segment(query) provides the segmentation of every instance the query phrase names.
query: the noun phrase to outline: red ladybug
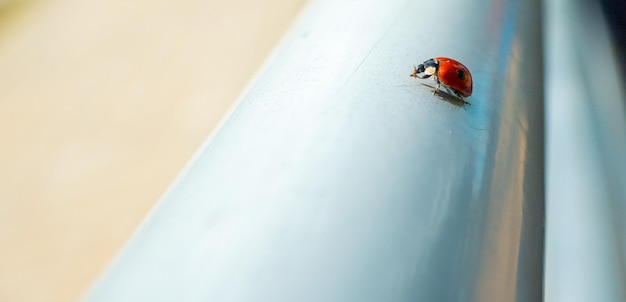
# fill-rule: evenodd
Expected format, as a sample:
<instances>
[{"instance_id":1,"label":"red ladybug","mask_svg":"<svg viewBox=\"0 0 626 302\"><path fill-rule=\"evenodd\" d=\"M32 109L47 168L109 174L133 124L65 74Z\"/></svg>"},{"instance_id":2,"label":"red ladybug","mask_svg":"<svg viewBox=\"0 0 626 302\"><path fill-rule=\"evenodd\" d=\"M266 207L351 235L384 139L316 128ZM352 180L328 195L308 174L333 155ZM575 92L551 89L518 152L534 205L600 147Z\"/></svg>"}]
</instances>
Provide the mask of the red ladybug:
<instances>
[{"instance_id":1,"label":"red ladybug","mask_svg":"<svg viewBox=\"0 0 626 302\"><path fill-rule=\"evenodd\" d=\"M410 75L421 79L425 79L432 76L437 83L433 95L438 92L441 83L448 87L463 101L463 97L469 97L472 93L473 83L471 74L467 67L455 60L443 57L439 57L428 60L414 68L414 72ZM425 75L420 75L422 73Z\"/></svg>"}]
</instances>

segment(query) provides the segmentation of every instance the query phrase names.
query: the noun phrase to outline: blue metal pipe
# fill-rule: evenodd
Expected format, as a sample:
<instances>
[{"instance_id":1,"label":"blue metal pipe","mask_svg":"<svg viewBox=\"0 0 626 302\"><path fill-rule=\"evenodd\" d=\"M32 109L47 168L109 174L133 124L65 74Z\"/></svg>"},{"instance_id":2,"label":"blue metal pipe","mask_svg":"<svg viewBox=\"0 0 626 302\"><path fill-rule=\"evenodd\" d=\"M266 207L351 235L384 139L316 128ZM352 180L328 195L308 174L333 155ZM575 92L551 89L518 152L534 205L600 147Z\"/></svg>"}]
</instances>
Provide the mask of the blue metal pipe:
<instances>
[{"instance_id":1,"label":"blue metal pipe","mask_svg":"<svg viewBox=\"0 0 626 302\"><path fill-rule=\"evenodd\" d=\"M397 0L331 1L313 1L221 126L212 134L85 299L91 301L537 301L542 298L544 219L543 93L541 5L538 0L427 1ZM432 94L433 81L419 81L410 77L414 65L437 56L453 57L470 68L474 81L474 91L466 106L446 94Z\"/></svg>"}]
</instances>

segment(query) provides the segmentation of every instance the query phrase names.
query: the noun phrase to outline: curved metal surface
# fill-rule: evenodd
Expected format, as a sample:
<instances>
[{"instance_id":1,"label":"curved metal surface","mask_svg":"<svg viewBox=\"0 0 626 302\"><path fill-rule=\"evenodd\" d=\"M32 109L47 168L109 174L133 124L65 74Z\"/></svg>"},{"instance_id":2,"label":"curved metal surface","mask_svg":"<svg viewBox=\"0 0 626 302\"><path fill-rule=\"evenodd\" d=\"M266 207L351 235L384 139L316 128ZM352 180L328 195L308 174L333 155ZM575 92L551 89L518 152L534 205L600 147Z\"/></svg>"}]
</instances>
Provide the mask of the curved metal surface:
<instances>
[{"instance_id":1,"label":"curved metal surface","mask_svg":"<svg viewBox=\"0 0 626 302\"><path fill-rule=\"evenodd\" d=\"M544 192L541 29L539 1L417 1L407 0L375 1L317 1L311 4L230 115L196 155L85 300L92 301L436 301L539 301L542 295ZM435 56L450 56L469 66L474 78L474 92L467 107L431 93L433 82L421 82L409 77L414 65Z\"/></svg>"},{"instance_id":2,"label":"curved metal surface","mask_svg":"<svg viewBox=\"0 0 626 302\"><path fill-rule=\"evenodd\" d=\"M547 190L546 299L550 301L626 301L626 117L623 77L619 72L617 55L611 48L611 42L605 20L596 1L576 0L547 0L546 5L546 46L547 158Z\"/></svg>"}]
</instances>

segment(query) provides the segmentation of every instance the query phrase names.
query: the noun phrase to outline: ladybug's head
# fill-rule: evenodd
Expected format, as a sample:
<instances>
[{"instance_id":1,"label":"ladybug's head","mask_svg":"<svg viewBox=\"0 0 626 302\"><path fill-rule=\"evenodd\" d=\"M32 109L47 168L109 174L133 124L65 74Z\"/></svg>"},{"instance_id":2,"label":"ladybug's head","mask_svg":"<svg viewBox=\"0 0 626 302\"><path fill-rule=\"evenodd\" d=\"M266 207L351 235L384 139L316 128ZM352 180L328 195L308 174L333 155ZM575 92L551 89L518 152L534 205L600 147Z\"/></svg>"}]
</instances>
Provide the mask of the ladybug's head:
<instances>
[{"instance_id":1,"label":"ladybug's head","mask_svg":"<svg viewBox=\"0 0 626 302\"><path fill-rule=\"evenodd\" d=\"M437 73L438 69L438 64L434 59L430 59L419 65L416 67L414 67L414 72L410 75L413 77L417 77L421 79L425 79L428 78Z\"/></svg>"}]
</instances>

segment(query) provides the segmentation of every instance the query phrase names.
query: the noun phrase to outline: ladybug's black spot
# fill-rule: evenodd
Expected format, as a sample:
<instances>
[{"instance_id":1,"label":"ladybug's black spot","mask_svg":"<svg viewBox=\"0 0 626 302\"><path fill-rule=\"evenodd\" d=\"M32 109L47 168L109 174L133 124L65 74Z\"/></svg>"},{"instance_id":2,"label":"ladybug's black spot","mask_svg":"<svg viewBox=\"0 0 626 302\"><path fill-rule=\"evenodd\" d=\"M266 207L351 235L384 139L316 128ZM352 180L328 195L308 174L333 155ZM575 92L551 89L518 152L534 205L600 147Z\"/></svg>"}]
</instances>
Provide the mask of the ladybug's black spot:
<instances>
[{"instance_id":1,"label":"ladybug's black spot","mask_svg":"<svg viewBox=\"0 0 626 302\"><path fill-rule=\"evenodd\" d=\"M457 77L462 80L466 79L465 78L465 75L464 71L459 69L457 72Z\"/></svg>"}]
</instances>

